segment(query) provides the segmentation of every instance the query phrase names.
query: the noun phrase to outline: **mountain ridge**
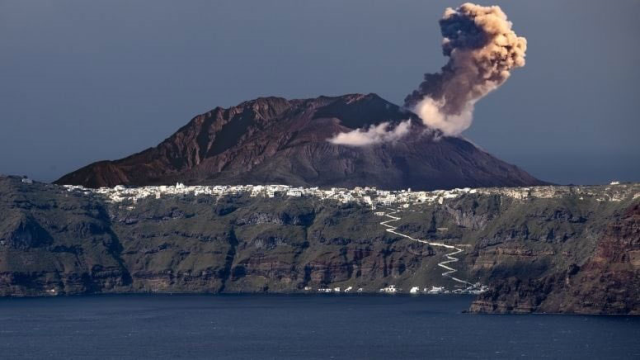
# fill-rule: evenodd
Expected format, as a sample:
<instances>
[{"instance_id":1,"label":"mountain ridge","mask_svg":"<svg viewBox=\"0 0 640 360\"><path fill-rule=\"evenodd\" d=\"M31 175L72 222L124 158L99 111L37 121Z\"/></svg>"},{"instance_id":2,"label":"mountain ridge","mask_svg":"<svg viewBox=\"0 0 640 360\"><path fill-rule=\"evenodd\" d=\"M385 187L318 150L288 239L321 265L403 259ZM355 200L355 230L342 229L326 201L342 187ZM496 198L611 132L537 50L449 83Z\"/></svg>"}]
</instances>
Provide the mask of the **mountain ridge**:
<instances>
[{"instance_id":1,"label":"mountain ridge","mask_svg":"<svg viewBox=\"0 0 640 360\"><path fill-rule=\"evenodd\" d=\"M194 118L156 146L118 160L95 162L60 178L56 183L92 187L123 185L140 186L179 183L208 185L219 184L255 184L280 183L297 186L347 187L360 186L375 186L388 189L412 188L422 190L444 189L458 187L502 186L524 186L545 184L517 167L503 162L461 138L443 137L435 130L425 127L414 114L373 94L350 94L339 96L289 100L279 97L262 97L227 108L217 107ZM337 134L367 128L385 123L396 125L403 121L411 121L411 131L398 141L358 147L332 144L328 140Z\"/></svg>"}]
</instances>

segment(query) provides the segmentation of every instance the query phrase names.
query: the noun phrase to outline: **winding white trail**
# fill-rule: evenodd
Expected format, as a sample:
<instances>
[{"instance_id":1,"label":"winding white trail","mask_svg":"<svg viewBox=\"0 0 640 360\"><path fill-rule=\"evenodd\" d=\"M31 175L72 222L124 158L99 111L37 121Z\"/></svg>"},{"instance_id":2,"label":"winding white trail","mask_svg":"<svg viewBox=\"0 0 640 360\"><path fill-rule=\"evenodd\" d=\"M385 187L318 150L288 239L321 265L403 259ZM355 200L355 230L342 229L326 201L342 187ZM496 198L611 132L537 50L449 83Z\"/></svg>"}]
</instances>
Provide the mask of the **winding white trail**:
<instances>
[{"instance_id":1,"label":"winding white trail","mask_svg":"<svg viewBox=\"0 0 640 360\"><path fill-rule=\"evenodd\" d=\"M459 283L460 283L474 287L475 285L465 280L452 276L457 270L447 265L459 261L459 259L453 256L463 252L463 249L455 246L437 242L430 242L425 240L417 239L405 234L396 231L397 228L387 224L390 222L401 220L401 218L393 215L399 212L401 210L396 210L388 209L392 212L385 213L385 216L392 219L381 222L380 225L387 227L386 231L410 240L436 247L442 247L453 250L453 251L444 255L448 260L438 263L439 266L446 270L442 275L443 277L447 277Z\"/></svg>"}]
</instances>

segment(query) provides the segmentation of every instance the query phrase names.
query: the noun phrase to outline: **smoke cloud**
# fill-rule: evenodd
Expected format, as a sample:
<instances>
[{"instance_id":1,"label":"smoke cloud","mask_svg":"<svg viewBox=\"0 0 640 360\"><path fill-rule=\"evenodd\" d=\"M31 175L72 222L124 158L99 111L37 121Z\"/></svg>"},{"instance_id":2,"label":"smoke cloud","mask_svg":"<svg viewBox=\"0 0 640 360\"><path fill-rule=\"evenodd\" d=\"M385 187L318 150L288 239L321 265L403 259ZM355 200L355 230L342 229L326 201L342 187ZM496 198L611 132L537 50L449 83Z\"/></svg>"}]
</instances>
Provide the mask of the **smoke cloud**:
<instances>
[{"instance_id":1,"label":"smoke cloud","mask_svg":"<svg viewBox=\"0 0 640 360\"><path fill-rule=\"evenodd\" d=\"M391 142L399 140L404 136L409 133L411 125L410 120L402 121L394 128L390 130L390 124L387 122L381 123L377 125L373 125L366 130L362 129L357 129L349 132L336 134L336 136L328 140L330 142L337 145L358 146L363 146L376 144L384 142Z\"/></svg>"},{"instance_id":2,"label":"smoke cloud","mask_svg":"<svg viewBox=\"0 0 640 360\"><path fill-rule=\"evenodd\" d=\"M471 125L474 105L480 99L503 84L509 78L512 69L524 66L527 43L525 37L518 37L512 29L512 24L499 6L483 6L466 3L456 9L448 8L439 22L443 39L442 47L444 55L449 57L448 63L437 73L424 75L424 80L416 91L405 98L405 107L413 110L422 120L425 125L442 131L446 135L457 136Z\"/></svg>"}]
</instances>

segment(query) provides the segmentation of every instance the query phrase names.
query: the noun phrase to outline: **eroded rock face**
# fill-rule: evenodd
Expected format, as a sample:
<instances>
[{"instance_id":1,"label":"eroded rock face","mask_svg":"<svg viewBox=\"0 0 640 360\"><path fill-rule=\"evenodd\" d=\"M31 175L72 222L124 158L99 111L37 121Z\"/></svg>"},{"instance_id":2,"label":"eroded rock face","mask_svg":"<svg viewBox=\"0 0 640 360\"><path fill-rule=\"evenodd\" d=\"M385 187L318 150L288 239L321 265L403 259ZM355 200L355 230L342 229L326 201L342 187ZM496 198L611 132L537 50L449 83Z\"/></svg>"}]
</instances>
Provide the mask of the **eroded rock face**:
<instances>
[{"instance_id":1,"label":"eroded rock face","mask_svg":"<svg viewBox=\"0 0 640 360\"><path fill-rule=\"evenodd\" d=\"M146 292L188 292L207 293L230 292L284 292L301 291L306 287L352 286L363 287L372 293L391 283L410 287L417 272L425 266L435 267L437 253L428 246L389 236L379 228L379 219L368 210L355 205L315 202L304 199L253 199L246 197L172 197L140 201L134 207L131 203L107 204L102 198L71 193L60 187L37 184L27 186L12 178L0 178L0 210L14 210L18 220L0 219L0 238L7 239L0 249L0 296L28 296L97 293ZM24 219L42 225L38 234L24 226ZM438 273L432 273L434 285L442 281ZM30 237L23 234L30 230Z\"/></svg>"},{"instance_id":2,"label":"eroded rock face","mask_svg":"<svg viewBox=\"0 0 640 360\"><path fill-rule=\"evenodd\" d=\"M515 166L502 162L463 139L445 137L436 139L437 133L428 129L412 114L374 94L353 94L344 96L299 100L287 100L275 97L260 98L226 109L218 108L196 117L170 137L155 147L120 160L96 162L62 177L56 183L94 187L122 185L170 185L180 182L187 184L286 184L296 186L346 187L375 186L385 189L443 189L488 186L517 186L538 185L543 183ZM360 147L336 145L326 141L338 133L388 122L393 124L412 119L412 131L399 142Z\"/></svg>"},{"instance_id":3,"label":"eroded rock face","mask_svg":"<svg viewBox=\"0 0 640 360\"><path fill-rule=\"evenodd\" d=\"M21 250L46 246L51 244L53 240L50 234L45 230L40 225L33 217L23 214L19 214L16 218L12 219L8 225L8 229L5 229L5 235L0 240L0 244L16 249Z\"/></svg>"},{"instance_id":4,"label":"eroded rock face","mask_svg":"<svg viewBox=\"0 0 640 360\"><path fill-rule=\"evenodd\" d=\"M594 253L581 265L573 263L560 271L538 278L522 279L510 276L506 281L497 282L491 291L480 296L472 305L471 311L490 313L526 313L530 312L640 315L640 262L637 257L640 252L640 204L636 203L626 209L620 217L609 222L599 239Z\"/></svg>"},{"instance_id":5,"label":"eroded rock face","mask_svg":"<svg viewBox=\"0 0 640 360\"><path fill-rule=\"evenodd\" d=\"M31 296L100 293L178 292L208 293L229 292L303 292L307 289L359 287L366 292L375 292L390 284L406 292L413 287L444 286L453 290L457 284L441 276L442 250L389 233L379 223L384 219L368 206L306 197L253 198L248 195L209 196L177 195L109 203L101 196L44 184L23 185L18 179L0 177L0 213L9 215L0 219L0 296ZM491 192L468 193L446 201L411 205L397 213L401 218L396 224L398 231L420 239L455 244L465 250L456 266L458 277L490 285L492 290L476 299L471 310L476 312L507 313L549 312L638 314L639 218L639 202L634 185L614 200L602 201L606 187L592 188L593 196L583 198L580 192L564 191L553 196L522 198Z\"/></svg>"}]
</instances>

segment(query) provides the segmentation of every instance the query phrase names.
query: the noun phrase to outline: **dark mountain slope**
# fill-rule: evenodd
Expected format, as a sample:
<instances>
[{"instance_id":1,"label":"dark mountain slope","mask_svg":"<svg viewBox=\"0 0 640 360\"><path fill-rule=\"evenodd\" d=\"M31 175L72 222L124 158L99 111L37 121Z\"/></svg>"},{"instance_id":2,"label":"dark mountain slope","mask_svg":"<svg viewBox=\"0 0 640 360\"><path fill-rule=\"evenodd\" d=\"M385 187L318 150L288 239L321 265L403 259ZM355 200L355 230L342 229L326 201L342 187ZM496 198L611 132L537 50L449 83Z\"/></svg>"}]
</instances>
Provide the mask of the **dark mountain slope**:
<instances>
[{"instance_id":1,"label":"dark mountain slope","mask_svg":"<svg viewBox=\"0 0 640 360\"><path fill-rule=\"evenodd\" d=\"M416 189L445 189L459 187L500 186L525 186L543 183L516 167L501 161L460 138L440 138L437 133L424 127L413 115L373 94L365 95L353 94L337 97L324 97L302 100L287 100L275 97L261 98L243 103L228 109L218 108L196 117L170 137L157 146L120 160L97 162L62 177L56 183L94 187L122 185L142 186L182 182L186 184L253 184L276 183L295 185L332 187L375 186L387 189L411 188ZM395 124L408 119L412 120L412 132L397 142L358 147L335 145L326 141L336 134L387 122Z\"/></svg>"}]
</instances>

